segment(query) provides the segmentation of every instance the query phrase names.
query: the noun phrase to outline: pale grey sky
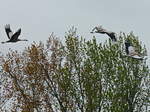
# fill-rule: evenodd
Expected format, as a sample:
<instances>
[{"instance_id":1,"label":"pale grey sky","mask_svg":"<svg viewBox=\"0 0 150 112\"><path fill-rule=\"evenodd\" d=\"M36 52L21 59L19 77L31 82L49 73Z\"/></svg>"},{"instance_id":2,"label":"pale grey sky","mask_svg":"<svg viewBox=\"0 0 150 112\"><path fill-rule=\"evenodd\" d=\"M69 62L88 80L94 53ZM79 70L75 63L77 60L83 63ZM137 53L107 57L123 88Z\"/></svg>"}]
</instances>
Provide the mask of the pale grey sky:
<instances>
[{"instance_id":1,"label":"pale grey sky","mask_svg":"<svg viewBox=\"0 0 150 112\"><path fill-rule=\"evenodd\" d=\"M46 41L49 35L53 32L59 37L63 38L66 31L73 26L77 27L80 35L89 39L93 36L89 33L94 26L99 25L103 25L103 27L114 32L118 33L121 31L128 33L132 31L139 36L140 40L144 43L149 51L150 49L150 12L149 14L150 8L150 0L0 0L0 35L1 41L7 40L7 38L4 29L4 25L9 23L13 30L17 30L20 26L22 29L22 38L27 38L31 42L20 42L13 44L3 44L5 45L0 44L0 51L3 51L4 47L6 49L10 48L14 49L18 48L22 49L25 46L29 45L33 41ZM102 35L96 35L100 41L107 38L102 38L101 39ZM149 54L150 56L150 51Z\"/></svg>"}]
</instances>

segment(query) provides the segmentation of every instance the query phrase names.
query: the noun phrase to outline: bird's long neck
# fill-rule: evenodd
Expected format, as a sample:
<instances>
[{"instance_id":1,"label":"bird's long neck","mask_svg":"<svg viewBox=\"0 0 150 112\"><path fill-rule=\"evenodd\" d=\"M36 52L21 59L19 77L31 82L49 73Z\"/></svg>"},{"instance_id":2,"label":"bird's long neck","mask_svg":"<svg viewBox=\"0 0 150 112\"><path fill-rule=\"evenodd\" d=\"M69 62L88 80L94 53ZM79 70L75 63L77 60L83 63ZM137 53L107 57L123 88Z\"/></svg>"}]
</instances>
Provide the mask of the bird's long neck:
<instances>
[{"instance_id":1,"label":"bird's long neck","mask_svg":"<svg viewBox=\"0 0 150 112\"><path fill-rule=\"evenodd\" d=\"M18 39L18 41L29 41L26 39Z\"/></svg>"},{"instance_id":2,"label":"bird's long neck","mask_svg":"<svg viewBox=\"0 0 150 112\"><path fill-rule=\"evenodd\" d=\"M8 41L2 42L1 41L2 44L7 43L11 42L10 41L9 39Z\"/></svg>"}]
</instances>

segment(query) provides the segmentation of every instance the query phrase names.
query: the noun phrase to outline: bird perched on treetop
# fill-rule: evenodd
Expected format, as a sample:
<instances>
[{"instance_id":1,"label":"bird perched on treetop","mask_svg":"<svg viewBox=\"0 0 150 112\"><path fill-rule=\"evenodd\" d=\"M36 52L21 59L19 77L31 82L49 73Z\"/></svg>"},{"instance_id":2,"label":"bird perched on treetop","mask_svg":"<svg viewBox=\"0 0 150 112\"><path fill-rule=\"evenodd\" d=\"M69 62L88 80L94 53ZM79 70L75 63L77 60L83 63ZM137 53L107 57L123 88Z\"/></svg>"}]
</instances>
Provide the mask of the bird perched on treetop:
<instances>
[{"instance_id":1,"label":"bird perched on treetop","mask_svg":"<svg viewBox=\"0 0 150 112\"><path fill-rule=\"evenodd\" d=\"M1 42L4 43L14 42L23 41L29 41L25 39L18 39L19 35L20 37L21 32L21 28L19 28L14 34L12 31L9 24L6 24L5 26L5 30L8 38L9 40L5 42Z\"/></svg>"},{"instance_id":2,"label":"bird perched on treetop","mask_svg":"<svg viewBox=\"0 0 150 112\"><path fill-rule=\"evenodd\" d=\"M105 30L107 29L102 28L102 26L98 26L94 27L90 33L97 33L106 34L110 37L112 41L116 42L117 41L116 34L117 33L110 31Z\"/></svg>"}]
</instances>

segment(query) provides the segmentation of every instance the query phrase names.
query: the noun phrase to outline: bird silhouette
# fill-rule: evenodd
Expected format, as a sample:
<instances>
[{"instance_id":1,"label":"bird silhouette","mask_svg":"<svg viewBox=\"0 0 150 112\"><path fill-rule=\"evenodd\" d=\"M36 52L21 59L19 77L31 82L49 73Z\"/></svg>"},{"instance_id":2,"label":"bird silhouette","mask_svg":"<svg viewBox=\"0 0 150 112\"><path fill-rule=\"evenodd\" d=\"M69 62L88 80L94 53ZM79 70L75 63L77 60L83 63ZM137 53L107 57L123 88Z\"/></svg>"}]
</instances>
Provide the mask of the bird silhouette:
<instances>
[{"instance_id":1,"label":"bird silhouette","mask_svg":"<svg viewBox=\"0 0 150 112\"><path fill-rule=\"evenodd\" d=\"M12 31L9 24L7 24L5 25L5 29L8 39L10 40L3 42L0 43L7 43L11 42L14 43L20 41L27 41L29 40L23 39L18 39L19 35L20 37L21 32L21 28L19 28L14 34Z\"/></svg>"},{"instance_id":2,"label":"bird silhouette","mask_svg":"<svg viewBox=\"0 0 150 112\"><path fill-rule=\"evenodd\" d=\"M144 57L140 56L140 54L136 52L134 47L133 47L129 41L126 41L125 44L125 51L127 55L131 57L136 59L143 60Z\"/></svg>"},{"instance_id":3,"label":"bird silhouette","mask_svg":"<svg viewBox=\"0 0 150 112\"><path fill-rule=\"evenodd\" d=\"M116 42L117 41L116 34L117 33L110 31L105 30L107 29L102 28L102 26L97 26L93 28L91 32L92 33L97 33L106 34L110 37L112 41Z\"/></svg>"}]
</instances>

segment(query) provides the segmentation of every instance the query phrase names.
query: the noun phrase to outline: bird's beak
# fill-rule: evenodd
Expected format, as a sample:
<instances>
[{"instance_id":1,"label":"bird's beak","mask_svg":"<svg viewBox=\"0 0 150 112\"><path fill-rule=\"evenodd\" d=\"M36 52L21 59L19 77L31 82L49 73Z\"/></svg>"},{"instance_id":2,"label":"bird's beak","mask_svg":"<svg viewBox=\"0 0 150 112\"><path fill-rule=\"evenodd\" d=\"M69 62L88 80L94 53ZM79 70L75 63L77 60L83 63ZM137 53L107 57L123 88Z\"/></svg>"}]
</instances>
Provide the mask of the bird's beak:
<instances>
[{"instance_id":1,"label":"bird's beak","mask_svg":"<svg viewBox=\"0 0 150 112\"><path fill-rule=\"evenodd\" d=\"M6 42L1 42L3 44Z\"/></svg>"}]
</instances>

